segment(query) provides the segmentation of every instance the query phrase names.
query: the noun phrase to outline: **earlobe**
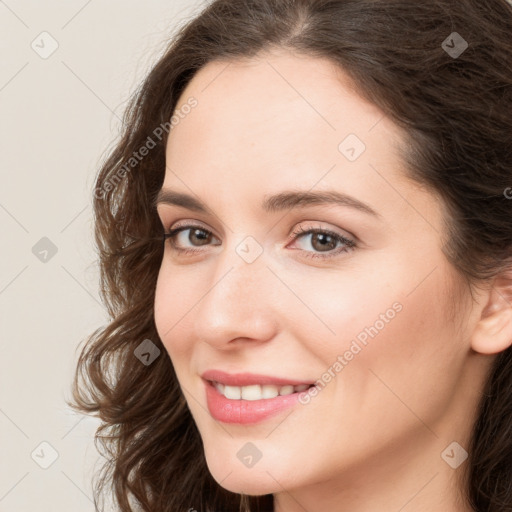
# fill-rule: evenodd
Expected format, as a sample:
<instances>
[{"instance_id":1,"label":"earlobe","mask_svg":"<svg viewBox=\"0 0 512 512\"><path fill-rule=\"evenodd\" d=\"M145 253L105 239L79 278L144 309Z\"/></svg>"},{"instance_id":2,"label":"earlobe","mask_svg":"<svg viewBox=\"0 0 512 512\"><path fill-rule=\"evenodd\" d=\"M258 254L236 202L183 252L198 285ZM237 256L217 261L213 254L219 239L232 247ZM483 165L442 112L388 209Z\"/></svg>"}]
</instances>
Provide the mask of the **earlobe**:
<instances>
[{"instance_id":1,"label":"earlobe","mask_svg":"<svg viewBox=\"0 0 512 512\"><path fill-rule=\"evenodd\" d=\"M512 302L511 298L512 286L512 281L508 275L507 277L496 278L490 294L489 300L482 313L481 318L476 325L471 338L471 345L474 350L480 353L489 355L501 352L512 345Z\"/></svg>"}]
</instances>

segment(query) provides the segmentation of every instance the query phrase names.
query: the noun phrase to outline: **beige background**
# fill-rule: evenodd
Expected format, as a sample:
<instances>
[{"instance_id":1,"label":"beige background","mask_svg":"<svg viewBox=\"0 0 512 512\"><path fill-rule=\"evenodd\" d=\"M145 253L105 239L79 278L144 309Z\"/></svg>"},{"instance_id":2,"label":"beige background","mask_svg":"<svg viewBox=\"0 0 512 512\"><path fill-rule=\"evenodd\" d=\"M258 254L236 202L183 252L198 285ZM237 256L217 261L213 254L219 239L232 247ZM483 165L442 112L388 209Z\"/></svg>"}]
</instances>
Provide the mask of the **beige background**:
<instances>
[{"instance_id":1,"label":"beige background","mask_svg":"<svg viewBox=\"0 0 512 512\"><path fill-rule=\"evenodd\" d=\"M117 138L120 117L130 94L160 54L172 31L202 7L200 0L134 1L69 0L65 2L32 0L0 2L0 153L1 157L0 198L1 265L0 270L0 512L70 512L93 511L91 479L95 463L97 470L101 461L92 441L98 421L77 415L65 405L77 355L76 349L83 338L107 320L99 299L98 280L92 234L92 190L96 171L104 151ZM41 241L44 236L58 249L54 256ZM59 47L47 56L55 44ZM54 449L59 455L53 462Z\"/></svg>"}]
</instances>

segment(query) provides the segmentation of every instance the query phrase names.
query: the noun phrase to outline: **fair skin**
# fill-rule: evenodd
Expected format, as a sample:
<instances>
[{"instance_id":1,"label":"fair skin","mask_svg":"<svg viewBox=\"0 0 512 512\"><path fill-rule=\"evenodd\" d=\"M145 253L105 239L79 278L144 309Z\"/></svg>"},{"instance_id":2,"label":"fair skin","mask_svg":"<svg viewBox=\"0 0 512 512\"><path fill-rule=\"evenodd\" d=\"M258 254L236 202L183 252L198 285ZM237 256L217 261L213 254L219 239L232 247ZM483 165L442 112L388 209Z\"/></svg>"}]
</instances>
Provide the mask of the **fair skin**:
<instances>
[{"instance_id":1,"label":"fair skin","mask_svg":"<svg viewBox=\"0 0 512 512\"><path fill-rule=\"evenodd\" d=\"M468 461L453 469L440 455L454 441L467 449L476 406L492 361L512 340L512 309L498 286L475 290L475 304L466 290L459 300L458 317L450 317L457 282L454 270L441 250L442 214L439 198L405 178L395 145L405 135L374 106L349 89L345 76L326 60L294 55L283 50L241 62L212 62L200 70L181 95L177 109L193 96L199 103L171 130L166 151L166 173L163 187L194 196L207 206L207 214L160 202L157 209L166 232L180 224L198 225L212 236L203 246L190 230L181 232L174 241L182 249L197 249L197 254L179 254L166 239L155 299L155 320L158 333L171 359L189 407L201 435L209 470L218 483L234 493L274 494L276 512L372 512L376 510L427 512L470 512L460 497L459 479ZM247 372L311 381L319 379L365 328L372 326L397 302L403 307L384 326L308 404L300 404L254 425L217 422L208 410L201 373L212 368L234 373ZM345 205L316 204L268 213L259 207L265 196L292 189L314 192L332 190L345 193L369 205L379 216ZM325 248L317 235L290 235L297 227L329 230L355 241L356 246L336 255L340 242ZM367 147L358 158L351 162L337 148L348 134L355 134ZM263 252L250 264L235 249L249 235ZM236 453L249 441L263 454L251 468L242 464ZM306 257L312 254L333 256L326 259Z\"/></svg>"}]
</instances>

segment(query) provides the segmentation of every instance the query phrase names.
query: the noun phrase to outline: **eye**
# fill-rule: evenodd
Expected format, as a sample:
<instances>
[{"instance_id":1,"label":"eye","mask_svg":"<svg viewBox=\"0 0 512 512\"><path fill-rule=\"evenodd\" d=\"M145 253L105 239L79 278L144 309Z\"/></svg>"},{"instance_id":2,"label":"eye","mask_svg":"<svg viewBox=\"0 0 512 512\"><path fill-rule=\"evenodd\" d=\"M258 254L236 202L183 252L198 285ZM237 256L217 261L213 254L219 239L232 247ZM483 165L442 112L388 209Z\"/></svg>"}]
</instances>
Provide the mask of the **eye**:
<instances>
[{"instance_id":1,"label":"eye","mask_svg":"<svg viewBox=\"0 0 512 512\"><path fill-rule=\"evenodd\" d=\"M311 258L323 258L325 259L333 257L341 253L347 252L353 249L357 245L354 241L340 234L330 230L318 228L312 228L304 230L300 225L292 234L295 240L305 239L309 238L309 242L304 245L311 245L315 250L319 250L320 253L305 250L305 256Z\"/></svg>"},{"instance_id":2,"label":"eye","mask_svg":"<svg viewBox=\"0 0 512 512\"><path fill-rule=\"evenodd\" d=\"M303 250L305 257L314 258L330 258L344 252L347 252L356 247L356 243L352 240L340 234L330 230L318 228L312 228L305 230L300 226L291 234L293 241L309 238L309 243L315 251ZM198 225L183 225L164 233L164 240L169 239L172 250L182 254L190 254L203 252L198 247L209 245L212 239L215 239L212 232ZM186 247L186 243L191 243L194 248Z\"/></svg>"},{"instance_id":3,"label":"eye","mask_svg":"<svg viewBox=\"0 0 512 512\"><path fill-rule=\"evenodd\" d=\"M197 242L197 246L207 245L210 240L212 239L213 235L210 231L198 225L184 225L171 230L164 234L164 240L169 239L172 249L182 254L189 253L196 253L201 251L197 249L183 248L179 246L188 241L194 244ZM188 235L184 234L189 231Z\"/></svg>"}]
</instances>

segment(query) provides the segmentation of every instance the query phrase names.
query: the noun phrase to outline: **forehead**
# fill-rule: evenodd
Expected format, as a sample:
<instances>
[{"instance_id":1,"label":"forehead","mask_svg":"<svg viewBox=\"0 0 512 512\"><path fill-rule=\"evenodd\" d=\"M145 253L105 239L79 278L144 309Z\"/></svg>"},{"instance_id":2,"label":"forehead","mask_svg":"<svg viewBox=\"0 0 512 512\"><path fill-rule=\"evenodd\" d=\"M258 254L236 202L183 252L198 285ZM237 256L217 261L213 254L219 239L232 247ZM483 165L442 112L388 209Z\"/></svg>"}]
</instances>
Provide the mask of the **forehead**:
<instances>
[{"instance_id":1,"label":"forehead","mask_svg":"<svg viewBox=\"0 0 512 512\"><path fill-rule=\"evenodd\" d=\"M271 155L275 160L283 155L309 156L312 151L317 157L320 150L338 154L338 143L351 132L369 143L378 138L378 134L372 137L370 132L374 126L385 124L388 132L398 132L377 107L358 96L351 81L341 70L328 60L296 55L285 52L263 54L255 58L235 61L219 61L211 62L199 70L183 92L176 107L178 113L192 96L197 100L197 106L188 114L180 116L180 122L172 130L168 145L179 144L193 132L195 140L201 142L203 152L215 149L217 142L222 141L225 148L228 143L231 151L243 151L247 153L255 147L260 155ZM298 146L299 141L310 143Z\"/></svg>"},{"instance_id":2,"label":"forehead","mask_svg":"<svg viewBox=\"0 0 512 512\"><path fill-rule=\"evenodd\" d=\"M272 52L251 59L232 61L214 61L199 70L182 93L175 110L179 120L171 130L167 143L166 160L167 169L164 186L187 192L187 187L200 197L207 197L212 190L227 200L227 189L247 198L279 191L293 186L298 189L334 189L353 195L381 210L392 200L397 208L397 193L390 184L404 181L408 187L396 146L402 141L403 133L375 106L358 95L355 86L345 74L329 60L296 55L285 52ZM197 105L193 109L183 107L193 98ZM407 203L402 201L401 208L407 209Z\"/></svg>"}]
</instances>

